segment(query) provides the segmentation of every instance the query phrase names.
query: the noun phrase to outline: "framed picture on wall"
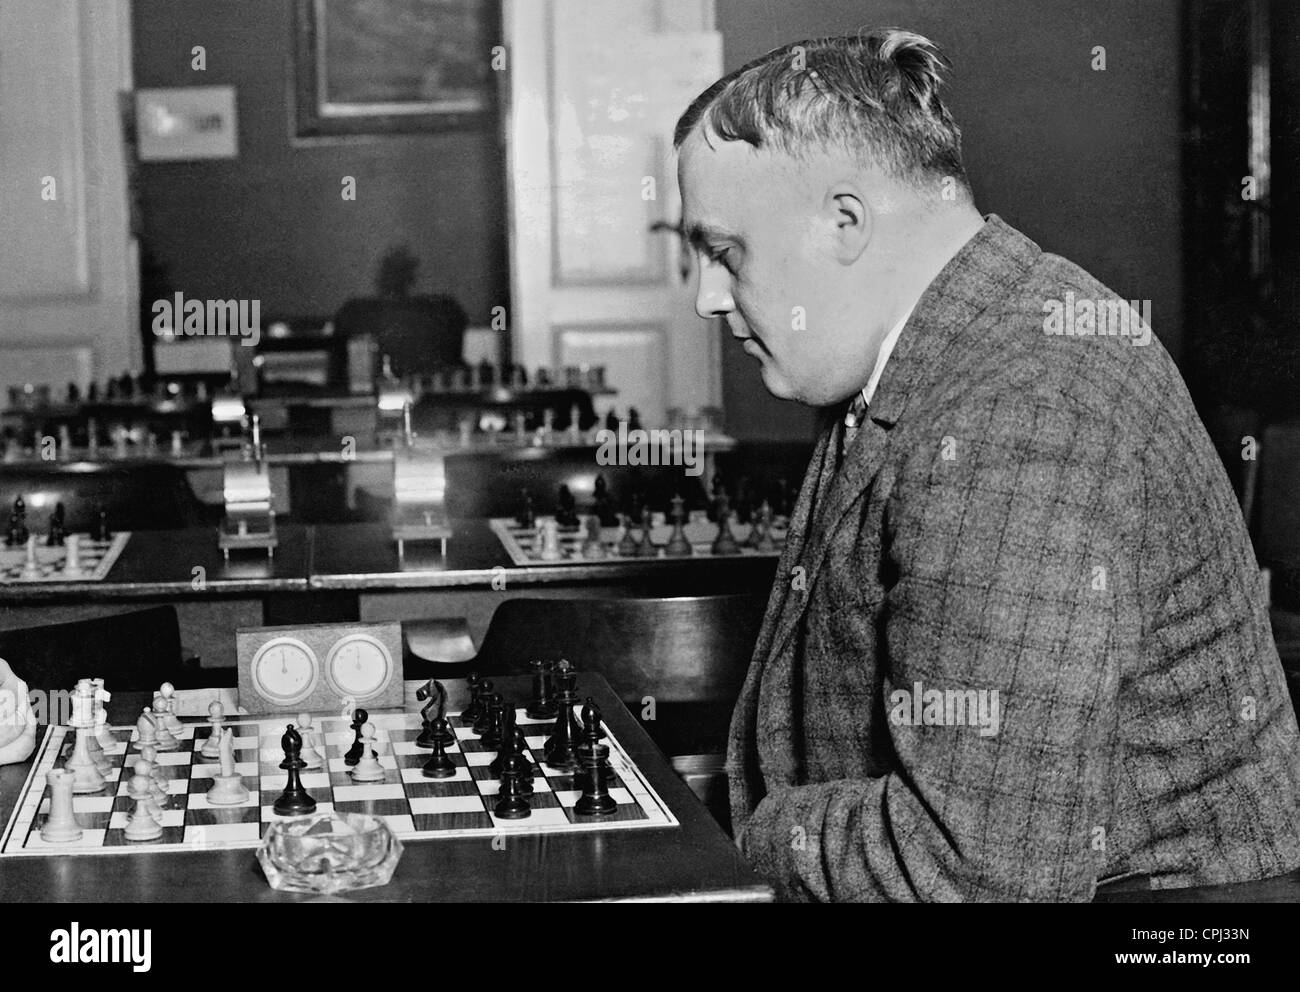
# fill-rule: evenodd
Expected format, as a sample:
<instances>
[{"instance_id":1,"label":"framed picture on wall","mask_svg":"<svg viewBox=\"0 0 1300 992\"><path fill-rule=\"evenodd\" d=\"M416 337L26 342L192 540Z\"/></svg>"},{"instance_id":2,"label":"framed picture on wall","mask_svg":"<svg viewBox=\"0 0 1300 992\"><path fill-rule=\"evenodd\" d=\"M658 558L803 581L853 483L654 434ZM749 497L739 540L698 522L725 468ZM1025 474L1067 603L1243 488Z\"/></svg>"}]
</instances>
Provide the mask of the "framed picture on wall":
<instances>
[{"instance_id":1,"label":"framed picture on wall","mask_svg":"<svg viewBox=\"0 0 1300 992\"><path fill-rule=\"evenodd\" d=\"M295 0L295 127L298 138L422 132L487 127L495 120L498 74L492 65L501 53L499 0Z\"/></svg>"}]
</instances>

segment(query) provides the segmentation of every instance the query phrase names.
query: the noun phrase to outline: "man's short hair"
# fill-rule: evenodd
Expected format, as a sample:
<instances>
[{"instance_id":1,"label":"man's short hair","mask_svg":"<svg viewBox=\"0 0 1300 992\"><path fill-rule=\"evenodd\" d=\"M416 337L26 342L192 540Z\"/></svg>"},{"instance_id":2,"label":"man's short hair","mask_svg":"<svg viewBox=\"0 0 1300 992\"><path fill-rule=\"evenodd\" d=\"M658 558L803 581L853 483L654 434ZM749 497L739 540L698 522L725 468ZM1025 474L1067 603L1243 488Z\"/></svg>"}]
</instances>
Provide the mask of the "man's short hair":
<instances>
[{"instance_id":1,"label":"man's short hair","mask_svg":"<svg viewBox=\"0 0 1300 992\"><path fill-rule=\"evenodd\" d=\"M696 99L677 124L673 143L678 149L699 126L727 141L744 141L757 148L769 146L800 158L809 150L838 148L863 157L900 181L924 187L952 176L961 188L969 188L960 152L960 130L938 94L949 62L932 42L917 34L899 29L880 29L855 36L812 39L777 48L716 82Z\"/></svg>"}]
</instances>

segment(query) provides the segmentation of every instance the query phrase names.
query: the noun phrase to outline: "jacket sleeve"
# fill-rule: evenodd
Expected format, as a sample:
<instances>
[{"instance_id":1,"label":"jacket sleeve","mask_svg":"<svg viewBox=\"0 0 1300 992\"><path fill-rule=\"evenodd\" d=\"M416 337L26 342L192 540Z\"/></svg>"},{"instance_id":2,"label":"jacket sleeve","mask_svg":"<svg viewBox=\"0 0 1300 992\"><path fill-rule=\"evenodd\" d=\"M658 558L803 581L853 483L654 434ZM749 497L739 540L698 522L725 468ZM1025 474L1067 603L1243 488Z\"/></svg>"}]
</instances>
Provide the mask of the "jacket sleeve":
<instances>
[{"instance_id":1,"label":"jacket sleeve","mask_svg":"<svg viewBox=\"0 0 1300 992\"><path fill-rule=\"evenodd\" d=\"M1121 672L1137 656L1140 626L1131 535L1143 509L1140 459L1115 441L1125 433L1096 412L1074 408L1058 397L1003 394L935 420L905 439L906 455L886 502L882 553L897 575L886 595L881 656L884 715L895 761L888 775L860 780L845 779L777 789L763 799L737 839L743 853L791 900L1087 900L1103 865ZM983 726L969 714L958 724L954 704L972 700L984 692ZM935 708L931 689L954 696Z\"/></svg>"}]
</instances>

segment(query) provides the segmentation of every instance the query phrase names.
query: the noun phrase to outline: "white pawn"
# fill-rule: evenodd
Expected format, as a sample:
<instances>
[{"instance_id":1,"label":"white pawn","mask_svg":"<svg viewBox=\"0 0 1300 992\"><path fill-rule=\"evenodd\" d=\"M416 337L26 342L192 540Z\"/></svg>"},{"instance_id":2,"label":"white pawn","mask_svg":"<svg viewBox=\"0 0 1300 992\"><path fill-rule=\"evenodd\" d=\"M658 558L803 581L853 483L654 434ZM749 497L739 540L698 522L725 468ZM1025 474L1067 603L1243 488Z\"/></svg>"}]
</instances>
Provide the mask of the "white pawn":
<instances>
[{"instance_id":1,"label":"white pawn","mask_svg":"<svg viewBox=\"0 0 1300 992\"><path fill-rule=\"evenodd\" d=\"M158 802L163 805L168 801L167 780L161 773L154 760L156 751L153 757L146 757L142 756L136 760L132 766L133 774L143 774L150 779L152 792Z\"/></svg>"},{"instance_id":2,"label":"white pawn","mask_svg":"<svg viewBox=\"0 0 1300 992\"><path fill-rule=\"evenodd\" d=\"M159 693L164 701L165 705L163 721L168 730L174 735L183 735L184 725L175 712L176 703L175 698L175 687L170 683L165 681L160 688Z\"/></svg>"},{"instance_id":3,"label":"white pawn","mask_svg":"<svg viewBox=\"0 0 1300 992\"><path fill-rule=\"evenodd\" d=\"M65 537L65 561L63 571L63 578L73 578L80 577L83 573L81 566L79 550L79 535L72 534Z\"/></svg>"},{"instance_id":4,"label":"white pawn","mask_svg":"<svg viewBox=\"0 0 1300 992\"><path fill-rule=\"evenodd\" d=\"M559 544L559 534L558 525L554 519L548 519L539 523L540 557L542 561L554 561L561 560L563 556Z\"/></svg>"},{"instance_id":5,"label":"white pawn","mask_svg":"<svg viewBox=\"0 0 1300 992\"><path fill-rule=\"evenodd\" d=\"M167 801L167 793L153 777L151 763L143 759L138 759L133 766L134 775L132 782L138 779L142 779L147 783L148 801L150 805L150 812L155 818L160 819L163 812L163 806Z\"/></svg>"},{"instance_id":6,"label":"white pawn","mask_svg":"<svg viewBox=\"0 0 1300 992\"><path fill-rule=\"evenodd\" d=\"M208 707L208 723L211 731L200 750L201 756L210 759L217 759L220 755L220 748L224 718L224 708L220 701L213 700Z\"/></svg>"},{"instance_id":7,"label":"white pawn","mask_svg":"<svg viewBox=\"0 0 1300 992\"><path fill-rule=\"evenodd\" d=\"M299 757L305 762L305 770L316 770L324 767L324 759L316 745L316 734L310 713L300 713L297 729L303 741Z\"/></svg>"},{"instance_id":8,"label":"white pawn","mask_svg":"<svg viewBox=\"0 0 1300 992\"><path fill-rule=\"evenodd\" d=\"M154 726L154 739L148 742L155 746L160 751L170 751L178 749L178 743L167 728L164 714L158 713L147 706L144 713L148 713Z\"/></svg>"},{"instance_id":9,"label":"white pawn","mask_svg":"<svg viewBox=\"0 0 1300 992\"><path fill-rule=\"evenodd\" d=\"M156 782L165 787L167 780L167 775L162 769L158 761L158 752L156 747L150 744L146 744L139 747L141 758L149 763L152 770L151 775Z\"/></svg>"},{"instance_id":10,"label":"white pawn","mask_svg":"<svg viewBox=\"0 0 1300 992\"><path fill-rule=\"evenodd\" d=\"M237 774L233 753L233 731L227 727L220 735L220 756L221 766L220 773L213 776L213 782L206 795L207 802L211 805L218 806L244 805L250 797L249 791L243 784L241 776Z\"/></svg>"},{"instance_id":11,"label":"white pawn","mask_svg":"<svg viewBox=\"0 0 1300 992\"><path fill-rule=\"evenodd\" d=\"M73 752L64 766L74 774L73 791L77 794L88 794L101 792L105 786L105 779L98 766L90 754L88 743L90 732L86 727L80 727L75 730L76 739Z\"/></svg>"},{"instance_id":12,"label":"white pawn","mask_svg":"<svg viewBox=\"0 0 1300 992\"><path fill-rule=\"evenodd\" d=\"M132 778L129 787L129 797L135 801L135 808L125 830L126 839L133 841L151 841L162 837L163 829L151 810L153 804L149 781L146 777L138 775Z\"/></svg>"},{"instance_id":13,"label":"white pawn","mask_svg":"<svg viewBox=\"0 0 1300 992\"><path fill-rule=\"evenodd\" d=\"M26 554L21 576L28 579L41 578L41 572L37 558L37 536L33 534L29 536L26 546Z\"/></svg>"},{"instance_id":14,"label":"white pawn","mask_svg":"<svg viewBox=\"0 0 1300 992\"><path fill-rule=\"evenodd\" d=\"M78 841L82 838L82 830L75 819L73 808L73 773L63 769L51 769L46 776L50 797L49 815L40 830L40 837L48 843L70 843Z\"/></svg>"},{"instance_id":15,"label":"white pawn","mask_svg":"<svg viewBox=\"0 0 1300 992\"><path fill-rule=\"evenodd\" d=\"M373 748L376 731L374 724L368 722L361 727L361 736L363 747L362 755L357 765L351 770L350 774L354 781L363 782L374 782L383 781L385 777L385 772Z\"/></svg>"}]
</instances>

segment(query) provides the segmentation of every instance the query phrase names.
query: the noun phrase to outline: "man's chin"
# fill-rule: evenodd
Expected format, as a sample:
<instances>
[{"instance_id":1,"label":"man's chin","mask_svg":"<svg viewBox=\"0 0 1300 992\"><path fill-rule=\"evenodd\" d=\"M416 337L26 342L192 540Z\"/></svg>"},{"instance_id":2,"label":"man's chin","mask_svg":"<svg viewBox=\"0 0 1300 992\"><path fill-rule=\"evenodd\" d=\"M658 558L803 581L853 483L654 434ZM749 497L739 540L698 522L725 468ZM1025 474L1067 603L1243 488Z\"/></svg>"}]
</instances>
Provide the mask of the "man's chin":
<instances>
[{"instance_id":1,"label":"man's chin","mask_svg":"<svg viewBox=\"0 0 1300 992\"><path fill-rule=\"evenodd\" d=\"M802 402L797 390L766 360L761 366L761 376L764 384L769 393L777 399Z\"/></svg>"}]
</instances>

